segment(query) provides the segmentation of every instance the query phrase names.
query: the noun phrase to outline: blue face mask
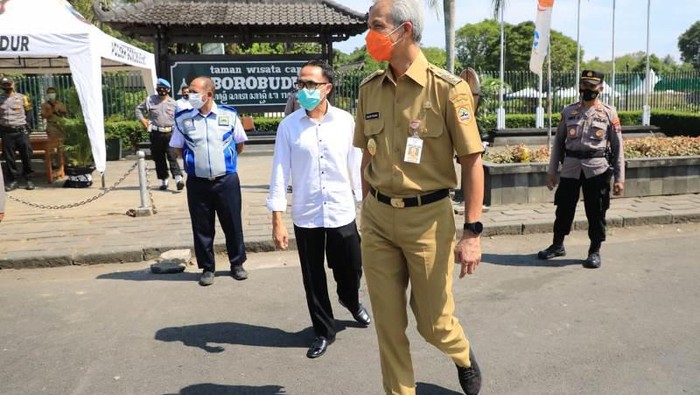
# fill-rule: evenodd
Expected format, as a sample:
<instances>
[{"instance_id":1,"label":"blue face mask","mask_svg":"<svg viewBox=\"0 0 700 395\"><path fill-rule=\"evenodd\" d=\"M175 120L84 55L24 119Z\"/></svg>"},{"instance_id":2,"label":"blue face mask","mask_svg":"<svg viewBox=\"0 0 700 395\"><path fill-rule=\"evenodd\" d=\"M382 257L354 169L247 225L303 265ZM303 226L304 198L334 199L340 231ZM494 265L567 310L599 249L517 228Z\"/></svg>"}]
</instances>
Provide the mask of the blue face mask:
<instances>
[{"instance_id":1,"label":"blue face mask","mask_svg":"<svg viewBox=\"0 0 700 395\"><path fill-rule=\"evenodd\" d=\"M321 102L321 94L319 90L311 90L304 88L297 93L297 99L302 107L309 111L311 111L317 107Z\"/></svg>"}]
</instances>

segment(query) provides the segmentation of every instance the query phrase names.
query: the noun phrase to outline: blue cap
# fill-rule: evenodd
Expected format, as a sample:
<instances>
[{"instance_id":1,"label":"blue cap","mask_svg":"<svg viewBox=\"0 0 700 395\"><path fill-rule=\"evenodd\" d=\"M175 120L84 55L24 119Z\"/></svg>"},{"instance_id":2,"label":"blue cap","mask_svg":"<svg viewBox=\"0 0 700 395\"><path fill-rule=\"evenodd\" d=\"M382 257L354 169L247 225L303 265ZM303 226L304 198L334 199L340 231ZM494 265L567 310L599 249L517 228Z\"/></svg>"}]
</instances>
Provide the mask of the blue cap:
<instances>
[{"instance_id":1,"label":"blue cap","mask_svg":"<svg viewBox=\"0 0 700 395\"><path fill-rule=\"evenodd\" d=\"M169 88L171 88L171 84L166 80L162 78L159 78L157 81L157 86L163 86Z\"/></svg>"}]
</instances>

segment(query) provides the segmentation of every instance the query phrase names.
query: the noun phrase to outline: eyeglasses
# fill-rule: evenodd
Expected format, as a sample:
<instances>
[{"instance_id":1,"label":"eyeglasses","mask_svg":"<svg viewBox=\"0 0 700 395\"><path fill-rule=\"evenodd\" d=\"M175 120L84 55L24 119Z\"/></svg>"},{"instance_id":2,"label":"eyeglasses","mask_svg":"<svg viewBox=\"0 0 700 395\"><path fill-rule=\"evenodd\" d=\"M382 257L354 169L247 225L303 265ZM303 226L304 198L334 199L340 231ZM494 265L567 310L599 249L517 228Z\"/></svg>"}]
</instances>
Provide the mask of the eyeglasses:
<instances>
[{"instance_id":1,"label":"eyeglasses","mask_svg":"<svg viewBox=\"0 0 700 395\"><path fill-rule=\"evenodd\" d=\"M310 90L314 90L318 88L319 86L323 85L328 84L328 82L324 82L306 81L297 80L296 84L295 84L298 89L301 89L305 88Z\"/></svg>"}]
</instances>

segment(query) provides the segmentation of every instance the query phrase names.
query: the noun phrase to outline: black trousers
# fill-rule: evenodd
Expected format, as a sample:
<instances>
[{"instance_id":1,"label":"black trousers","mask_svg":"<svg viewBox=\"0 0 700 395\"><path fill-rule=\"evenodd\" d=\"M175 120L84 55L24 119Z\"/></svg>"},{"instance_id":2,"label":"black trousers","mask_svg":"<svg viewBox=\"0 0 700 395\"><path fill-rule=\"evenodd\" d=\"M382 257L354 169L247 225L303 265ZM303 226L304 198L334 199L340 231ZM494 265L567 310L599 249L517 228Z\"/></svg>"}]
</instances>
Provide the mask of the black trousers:
<instances>
[{"instance_id":1,"label":"black trousers","mask_svg":"<svg viewBox=\"0 0 700 395\"><path fill-rule=\"evenodd\" d=\"M163 180L168 179L168 165L173 177L181 176L181 172L174 149L169 146L172 133L163 133L155 131L151 131L150 135L151 149L151 156L155 163L157 178Z\"/></svg>"},{"instance_id":2,"label":"black trousers","mask_svg":"<svg viewBox=\"0 0 700 395\"><path fill-rule=\"evenodd\" d=\"M324 254L337 285L336 291L340 301L352 312L356 312L359 308L359 290L362 273L361 261L360 238L354 219L351 223L337 228L302 228L295 225L294 229L301 266L304 286L308 308L316 336L322 336L328 339L334 339L336 334L335 322L329 298L324 263Z\"/></svg>"},{"instance_id":3,"label":"black trousers","mask_svg":"<svg viewBox=\"0 0 700 395\"><path fill-rule=\"evenodd\" d=\"M610 186L611 174L607 172L596 176L586 179L582 172L579 179L567 178L562 178L555 194L556 216L553 230L555 235L568 235L571 229L581 188L583 190L584 204L588 225L588 235L591 242L597 243L605 241L606 235L606 213L610 203Z\"/></svg>"},{"instance_id":4,"label":"black trousers","mask_svg":"<svg viewBox=\"0 0 700 395\"><path fill-rule=\"evenodd\" d=\"M30 180L33 170L31 164L32 149L28 134L24 132L11 131L11 132L2 131L2 141L3 155L7 168L6 184L19 180L20 174L27 180ZM22 171L21 174L16 162L16 151L18 152L22 163Z\"/></svg>"},{"instance_id":5,"label":"black trousers","mask_svg":"<svg viewBox=\"0 0 700 395\"><path fill-rule=\"evenodd\" d=\"M247 260L244 244L241 211L242 202L239 177L237 173L232 173L213 180L191 176L187 177L187 197L193 232L195 254L199 268L208 271L215 271L214 237L215 233L215 213L218 218L225 235L227 250L230 266L241 265Z\"/></svg>"}]
</instances>

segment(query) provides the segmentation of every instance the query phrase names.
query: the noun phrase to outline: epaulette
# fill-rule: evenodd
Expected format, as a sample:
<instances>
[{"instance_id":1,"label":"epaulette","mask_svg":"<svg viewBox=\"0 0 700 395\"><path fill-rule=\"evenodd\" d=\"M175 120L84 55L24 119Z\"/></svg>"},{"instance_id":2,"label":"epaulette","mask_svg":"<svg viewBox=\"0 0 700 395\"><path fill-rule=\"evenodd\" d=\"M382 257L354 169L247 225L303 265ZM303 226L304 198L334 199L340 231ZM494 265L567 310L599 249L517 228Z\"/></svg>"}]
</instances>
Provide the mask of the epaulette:
<instances>
[{"instance_id":1,"label":"epaulette","mask_svg":"<svg viewBox=\"0 0 700 395\"><path fill-rule=\"evenodd\" d=\"M234 112L237 116L238 112L237 110L234 106L230 105L218 104L218 107L221 108Z\"/></svg>"},{"instance_id":2,"label":"epaulette","mask_svg":"<svg viewBox=\"0 0 700 395\"><path fill-rule=\"evenodd\" d=\"M445 70L431 64L429 68L436 76L446 81L452 85L456 85L460 82L464 81L463 79Z\"/></svg>"},{"instance_id":3,"label":"epaulette","mask_svg":"<svg viewBox=\"0 0 700 395\"><path fill-rule=\"evenodd\" d=\"M176 118L183 114L184 114L190 111L195 110L191 108L189 109L184 109L176 112L174 116Z\"/></svg>"},{"instance_id":4,"label":"epaulette","mask_svg":"<svg viewBox=\"0 0 700 395\"><path fill-rule=\"evenodd\" d=\"M364 85L365 84L376 77L385 73L385 70L380 70L382 69L378 70L368 76L361 81L360 86Z\"/></svg>"}]
</instances>

